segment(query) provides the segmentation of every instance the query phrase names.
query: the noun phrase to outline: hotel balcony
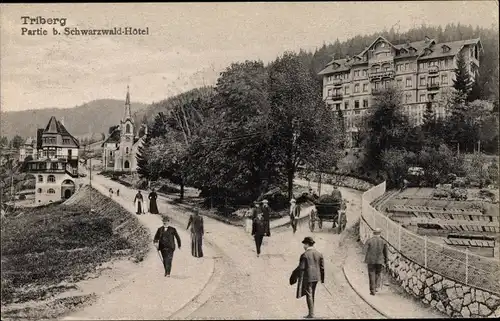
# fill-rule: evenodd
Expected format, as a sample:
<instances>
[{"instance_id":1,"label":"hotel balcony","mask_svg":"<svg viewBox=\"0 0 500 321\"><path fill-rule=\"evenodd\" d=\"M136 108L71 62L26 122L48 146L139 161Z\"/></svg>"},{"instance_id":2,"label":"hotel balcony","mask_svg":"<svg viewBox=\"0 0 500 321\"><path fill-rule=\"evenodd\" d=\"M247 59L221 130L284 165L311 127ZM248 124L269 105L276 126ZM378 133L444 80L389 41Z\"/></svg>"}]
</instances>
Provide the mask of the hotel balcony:
<instances>
[{"instance_id":1,"label":"hotel balcony","mask_svg":"<svg viewBox=\"0 0 500 321\"><path fill-rule=\"evenodd\" d=\"M440 86L439 83L428 83L427 86L427 90L439 90Z\"/></svg>"},{"instance_id":2,"label":"hotel balcony","mask_svg":"<svg viewBox=\"0 0 500 321\"><path fill-rule=\"evenodd\" d=\"M394 70L389 70L385 71L381 71L375 72L373 71L369 72L369 77L370 81L378 80L384 78L394 78L395 73Z\"/></svg>"},{"instance_id":3,"label":"hotel balcony","mask_svg":"<svg viewBox=\"0 0 500 321\"><path fill-rule=\"evenodd\" d=\"M332 83L333 83L334 86L339 86L343 84L343 80L341 79L333 79Z\"/></svg>"},{"instance_id":4,"label":"hotel balcony","mask_svg":"<svg viewBox=\"0 0 500 321\"><path fill-rule=\"evenodd\" d=\"M328 96L327 97L327 98L332 100L335 101L341 100L343 99L343 95L341 94L333 94Z\"/></svg>"},{"instance_id":5,"label":"hotel balcony","mask_svg":"<svg viewBox=\"0 0 500 321\"><path fill-rule=\"evenodd\" d=\"M431 65L428 69L428 73L431 74L435 74L439 72L439 67L434 65L432 67Z\"/></svg>"}]
</instances>

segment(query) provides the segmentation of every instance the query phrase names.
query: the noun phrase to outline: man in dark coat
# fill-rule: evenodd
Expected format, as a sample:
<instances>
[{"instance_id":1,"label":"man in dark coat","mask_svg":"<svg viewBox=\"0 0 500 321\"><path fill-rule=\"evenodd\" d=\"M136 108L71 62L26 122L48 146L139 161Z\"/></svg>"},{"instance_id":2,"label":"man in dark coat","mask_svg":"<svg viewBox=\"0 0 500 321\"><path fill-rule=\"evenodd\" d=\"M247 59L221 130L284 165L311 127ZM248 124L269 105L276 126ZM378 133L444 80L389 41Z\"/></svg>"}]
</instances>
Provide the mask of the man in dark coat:
<instances>
[{"instance_id":1,"label":"man in dark coat","mask_svg":"<svg viewBox=\"0 0 500 321\"><path fill-rule=\"evenodd\" d=\"M305 294L309 313L305 318L314 318L314 310L315 292L318 281L324 282L325 273L324 272L324 259L322 254L313 247L315 242L311 237L305 237L303 241L305 252L300 257L299 265L290 278L291 283L294 281L295 275L298 275L296 298L302 298Z\"/></svg>"},{"instance_id":2,"label":"man in dark coat","mask_svg":"<svg viewBox=\"0 0 500 321\"><path fill-rule=\"evenodd\" d=\"M161 253L165 270L165 276L170 277L171 270L173 257L176 246L175 241L176 239L179 250L181 249L181 240L178 234L176 229L170 225L170 220L166 215L163 219L163 225L157 231L155 235L153 240L154 244Z\"/></svg>"},{"instance_id":3,"label":"man in dark coat","mask_svg":"<svg viewBox=\"0 0 500 321\"><path fill-rule=\"evenodd\" d=\"M270 236L270 213L271 209L268 204L268 200L265 199L262 201L263 205L261 211L263 215L263 219L266 223L266 236Z\"/></svg>"},{"instance_id":4,"label":"man in dark coat","mask_svg":"<svg viewBox=\"0 0 500 321\"><path fill-rule=\"evenodd\" d=\"M258 213L260 213L261 212L260 203L256 201L254 201L254 206L251 211L252 219L253 221L256 217L257 218Z\"/></svg>"},{"instance_id":5,"label":"man in dark coat","mask_svg":"<svg viewBox=\"0 0 500 321\"><path fill-rule=\"evenodd\" d=\"M388 252L387 245L384 239L381 238L381 228L376 228L373 232L374 235L365 243L366 254L365 257L365 262L368 267L369 282L370 294L375 295L378 286L380 281L380 275L382 271L383 263L387 268L388 264Z\"/></svg>"},{"instance_id":6,"label":"man in dark coat","mask_svg":"<svg viewBox=\"0 0 500 321\"><path fill-rule=\"evenodd\" d=\"M267 232L267 226L262 213L258 213L256 218L253 220L252 229L252 236L254 236L255 243L256 247L257 257L259 257L261 252L261 247L263 239Z\"/></svg>"}]
</instances>

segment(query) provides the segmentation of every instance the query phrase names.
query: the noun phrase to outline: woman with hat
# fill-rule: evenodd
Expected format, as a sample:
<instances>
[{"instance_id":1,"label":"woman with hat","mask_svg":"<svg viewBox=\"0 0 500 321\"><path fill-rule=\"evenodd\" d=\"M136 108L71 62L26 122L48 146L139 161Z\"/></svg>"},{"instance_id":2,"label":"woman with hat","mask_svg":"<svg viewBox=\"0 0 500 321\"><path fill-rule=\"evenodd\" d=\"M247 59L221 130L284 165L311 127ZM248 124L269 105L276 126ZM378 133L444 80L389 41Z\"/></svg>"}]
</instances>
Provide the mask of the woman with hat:
<instances>
[{"instance_id":1,"label":"woman with hat","mask_svg":"<svg viewBox=\"0 0 500 321\"><path fill-rule=\"evenodd\" d=\"M203 253L202 244L204 232L204 226L203 217L199 215L198 209L195 213L190 216L186 230L191 226L191 242L192 256L198 258L203 257Z\"/></svg>"}]
</instances>

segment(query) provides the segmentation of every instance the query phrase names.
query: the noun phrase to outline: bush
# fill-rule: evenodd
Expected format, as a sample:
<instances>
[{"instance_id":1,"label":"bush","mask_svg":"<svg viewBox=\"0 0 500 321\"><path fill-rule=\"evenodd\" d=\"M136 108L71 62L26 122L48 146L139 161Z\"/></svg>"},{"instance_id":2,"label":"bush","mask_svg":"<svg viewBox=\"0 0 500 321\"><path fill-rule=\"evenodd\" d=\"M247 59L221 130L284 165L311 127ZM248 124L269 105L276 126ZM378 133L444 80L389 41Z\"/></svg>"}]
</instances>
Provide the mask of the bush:
<instances>
[{"instance_id":1,"label":"bush","mask_svg":"<svg viewBox=\"0 0 500 321\"><path fill-rule=\"evenodd\" d=\"M19 200L26 200L26 195L22 194L19 196Z\"/></svg>"}]
</instances>

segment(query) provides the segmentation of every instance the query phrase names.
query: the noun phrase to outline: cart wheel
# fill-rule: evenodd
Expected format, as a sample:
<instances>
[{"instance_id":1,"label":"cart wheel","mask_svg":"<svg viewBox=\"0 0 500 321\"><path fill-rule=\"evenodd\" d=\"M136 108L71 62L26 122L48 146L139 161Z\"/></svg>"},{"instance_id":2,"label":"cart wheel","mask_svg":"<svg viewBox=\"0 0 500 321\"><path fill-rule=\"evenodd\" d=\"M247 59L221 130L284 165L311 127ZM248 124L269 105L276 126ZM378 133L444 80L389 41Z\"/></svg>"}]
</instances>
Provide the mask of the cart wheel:
<instances>
[{"instance_id":1,"label":"cart wheel","mask_svg":"<svg viewBox=\"0 0 500 321\"><path fill-rule=\"evenodd\" d=\"M321 230L322 228L322 219L320 219L318 223L318 226Z\"/></svg>"},{"instance_id":2,"label":"cart wheel","mask_svg":"<svg viewBox=\"0 0 500 321\"><path fill-rule=\"evenodd\" d=\"M310 219L309 222L309 228L311 232L314 232L315 226L315 224L314 219Z\"/></svg>"}]
</instances>

